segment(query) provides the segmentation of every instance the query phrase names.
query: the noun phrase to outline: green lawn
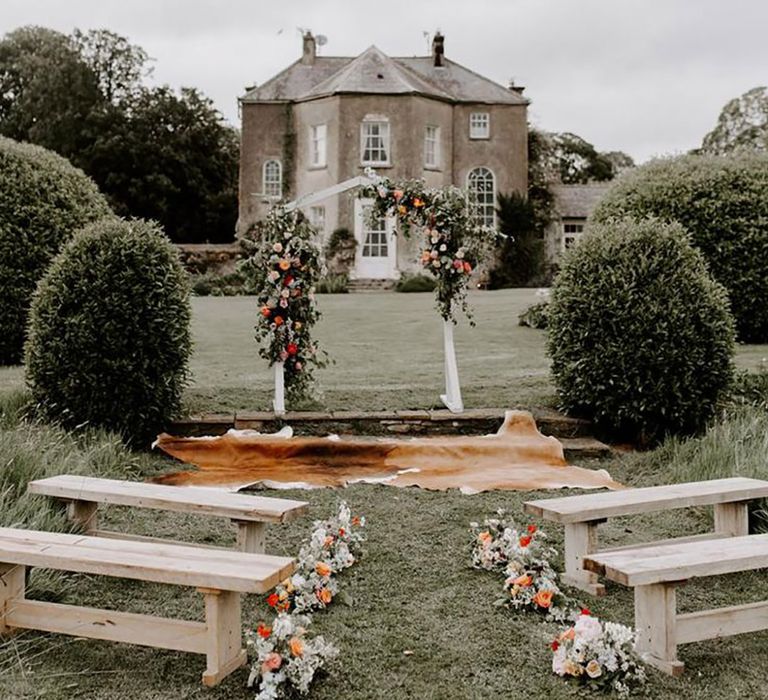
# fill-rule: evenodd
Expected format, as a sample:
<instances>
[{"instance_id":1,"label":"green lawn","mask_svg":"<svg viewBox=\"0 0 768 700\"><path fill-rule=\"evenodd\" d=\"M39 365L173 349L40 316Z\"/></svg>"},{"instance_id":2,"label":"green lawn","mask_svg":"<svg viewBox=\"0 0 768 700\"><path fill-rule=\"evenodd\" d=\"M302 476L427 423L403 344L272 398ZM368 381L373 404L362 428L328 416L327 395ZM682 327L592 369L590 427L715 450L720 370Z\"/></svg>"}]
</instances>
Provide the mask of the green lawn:
<instances>
[{"instance_id":1,"label":"green lawn","mask_svg":"<svg viewBox=\"0 0 768 700\"><path fill-rule=\"evenodd\" d=\"M324 315L316 329L316 336L335 363L317 373L319 400L297 408L312 408L373 410L440 407L439 395L444 389L441 321L434 308L433 294L384 294L320 295L317 300ZM518 314L536 300L534 289L518 289L472 293L471 298L477 324L473 329L463 320L455 331L457 356L465 404L469 407L528 407L554 404L554 390L549 379L544 332L518 326ZM273 377L265 361L260 358L252 335L257 311L254 297L199 297L193 299L193 330L195 349L191 364L192 382L186 394L189 412L248 410L267 410L271 404ZM739 368L755 369L763 358L768 357L768 344L738 347L736 361ZM0 388L11 388L23 385L22 368L0 368Z\"/></svg>"}]
</instances>

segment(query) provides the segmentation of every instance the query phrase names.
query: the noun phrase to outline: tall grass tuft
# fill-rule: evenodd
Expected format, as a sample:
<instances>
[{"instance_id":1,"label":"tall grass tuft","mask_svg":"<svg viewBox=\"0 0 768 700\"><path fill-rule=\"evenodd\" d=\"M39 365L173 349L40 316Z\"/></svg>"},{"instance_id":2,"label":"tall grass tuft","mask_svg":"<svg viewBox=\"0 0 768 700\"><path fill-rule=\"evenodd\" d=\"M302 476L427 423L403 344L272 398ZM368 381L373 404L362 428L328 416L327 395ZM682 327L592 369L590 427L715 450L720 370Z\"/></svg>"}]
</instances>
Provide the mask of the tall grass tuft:
<instances>
[{"instance_id":1,"label":"tall grass tuft","mask_svg":"<svg viewBox=\"0 0 768 700\"><path fill-rule=\"evenodd\" d=\"M29 397L21 392L0 394L0 526L63 532L73 529L62 509L48 498L27 494L27 484L33 480L65 473L124 478L137 469L137 456L131 454L123 445L118 436L103 431L91 430L71 434L58 427L41 424L28 417ZM65 579L61 575L35 571L30 588L49 597L60 593Z\"/></svg>"},{"instance_id":2,"label":"tall grass tuft","mask_svg":"<svg viewBox=\"0 0 768 700\"><path fill-rule=\"evenodd\" d=\"M768 480L768 411L758 406L739 406L731 409L719 420L711 425L705 434L690 439L670 438L652 452L638 455L638 467L651 471L666 483L696 481L739 476ZM764 501L757 504L751 511L750 518L752 531L768 532L768 502Z\"/></svg>"}]
</instances>

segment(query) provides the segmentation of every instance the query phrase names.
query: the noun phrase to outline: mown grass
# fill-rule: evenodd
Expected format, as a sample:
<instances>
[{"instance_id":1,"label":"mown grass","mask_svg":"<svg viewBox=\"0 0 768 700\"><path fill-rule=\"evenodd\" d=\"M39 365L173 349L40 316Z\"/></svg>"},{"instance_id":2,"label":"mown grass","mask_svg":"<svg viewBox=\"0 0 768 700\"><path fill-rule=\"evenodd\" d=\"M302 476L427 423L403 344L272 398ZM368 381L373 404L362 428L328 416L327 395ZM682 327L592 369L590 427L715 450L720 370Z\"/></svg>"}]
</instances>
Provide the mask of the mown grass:
<instances>
[{"instance_id":1,"label":"mown grass","mask_svg":"<svg viewBox=\"0 0 768 700\"><path fill-rule=\"evenodd\" d=\"M310 695L317 700L414 699L577 698L583 694L551 674L548 644L557 628L527 613L514 614L493 605L502 590L497 576L469 569L467 524L501 508L522 519L522 501L553 493L489 493L472 496L358 484L343 491L279 492L283 496L310 500L314 517L326 515L342 497L369 520L365 557L341 579L352 605L338 604L315 618L314 630L335 640L343 655ZM0 698L132 700L186 699L235 700L254 697L245 686L246 671L237 672L216 689L206 690L199 683L203 657L152 649L27 632L0 642ZM23 398L13 399L14 412L0 411L0 458L5 488L15 495L0 512L1 524L65 526L42 518L48 504L22 495L25 479L64 471L138 477L173 468L169 460L126 452L110 435L92 432L72 437L52 427L16 423ZM764 449L766 416L746 410L700 439L670 442L653 452L621 456L599 464L625 483L639 486L738 473L766 474L758 455ZM764 674L768 632L684 646L679 653L689 669L679 681L650 670L650 697L659 699L768 698ZM201 614L200 596L190 589L68 574L55 593L66 602L195 619ZM228 523L218 520L122 508L104 509L104 526L131 532L227 545L233 544L234 534ZM601 539L608 544L652 540L704 531L712 525L708 511L691 509L610 521L601 527ZM765 572L750 573L692 581L680 591L681 610L751 602L765 596ZM609 619L632 624L632 591L609 583L609 596L598 601L575 592L594 612ZM312 520L308 518L286 526L269 528L268 552L294 555ZM244 598L244 623L254 625L269 613L259 596ZM554 545L562 548L562 530L556 525L546 525Z\"/></svg>"}]
</instances>

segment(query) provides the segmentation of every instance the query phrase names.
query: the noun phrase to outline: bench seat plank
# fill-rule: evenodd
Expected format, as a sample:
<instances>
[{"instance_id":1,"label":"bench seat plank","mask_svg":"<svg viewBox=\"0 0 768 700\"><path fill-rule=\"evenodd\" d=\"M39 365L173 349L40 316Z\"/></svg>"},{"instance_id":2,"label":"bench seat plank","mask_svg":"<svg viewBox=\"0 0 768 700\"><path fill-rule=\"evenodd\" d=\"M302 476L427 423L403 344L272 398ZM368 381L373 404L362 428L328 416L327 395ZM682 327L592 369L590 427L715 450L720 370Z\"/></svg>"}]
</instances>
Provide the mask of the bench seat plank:
<instances>
[{"instance_id":1,"label":"bench seat plank","mask_svg":"<svg viewBox=\"0 0 768 700\"><path fill-rule=\"evenodd\" d=\"M28 629L110 641L127 642L134 641L142 645L191 653L206 654L208 629L205 623L161 618L154 616L28 600L17 600L12 602L5 619L8 626L20 629Z\"/></svg>"},{"instance_id":2,"label":"bench seat plank","mask_svg":"<svg viewBox=\"0 0 768 700\"><path fill-rule=\"evenodd\" d=\"M671 544L610 552L599 552L586 555L583 568L628 586L637 586L686 580L692 578L754 570L768 567L768 534Z\"/></svg>"},{"instance_id":3,"label":"bench seat plank","mask_svg":"<svg viewBox=\"0 0 768 700\"><path fill-rule=\"evenodd\" d=\"M623 490L525 502L524 507L526 513L564 524L579 522L586 522L659 510L730 503L768 497L768 481L739 477L707 481Z\"/></svg>"},{"instance_id":4,"label":"bench seat plank","mask_svg":"<svg viewBox=\"0 0 768 700\"><path fill-rule=\"evenodd\" d=\"M116 540L78 535L0 528L0 562L165 583L246 593L265 593L293 572L295 562L291 558L226 550L206 549L169 544Z\"/></svg>"},{"instance_id":5,"label":"bench seat plank","mask_svg":"<svg viewBox=\"0 0 768 700\"><path fill-rule=\"evenodd\" d=\"M283 523L305 514L310 506L307 502L286 499L262 497L224 491L212 488L171 486L141 482L124 481L73 475L62 475L30 482L28 489L30 493L62 499L155 509L223 517L239 520L275 523Z\"/></svg>"}]
</instances>

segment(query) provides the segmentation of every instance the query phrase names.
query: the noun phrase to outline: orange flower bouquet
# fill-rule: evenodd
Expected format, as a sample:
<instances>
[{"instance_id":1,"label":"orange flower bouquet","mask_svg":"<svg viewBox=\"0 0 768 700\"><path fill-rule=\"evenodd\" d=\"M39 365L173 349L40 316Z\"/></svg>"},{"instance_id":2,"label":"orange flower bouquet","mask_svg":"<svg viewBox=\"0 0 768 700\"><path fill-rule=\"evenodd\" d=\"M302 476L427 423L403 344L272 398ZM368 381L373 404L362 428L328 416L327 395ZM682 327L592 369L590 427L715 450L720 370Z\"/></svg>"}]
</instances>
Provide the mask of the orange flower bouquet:
<instances>
[{"instance_id":1,"label":"orange flower bouquet","mask_svg":"<svg viewBox=\"0 0 768 700\"><path fill-rule=\"evenodd\" d=\"M338 649L321 636L309 637L306 629L310 621L305 617L280 613L270 626L259 624L256 629L247 634L247 644L252 663L248 686L252 687L258 684L257 700L274 700L299 694L306 694L317 674L325 669L327 663L338 655Z\"/></svg>"}]
</instances>

